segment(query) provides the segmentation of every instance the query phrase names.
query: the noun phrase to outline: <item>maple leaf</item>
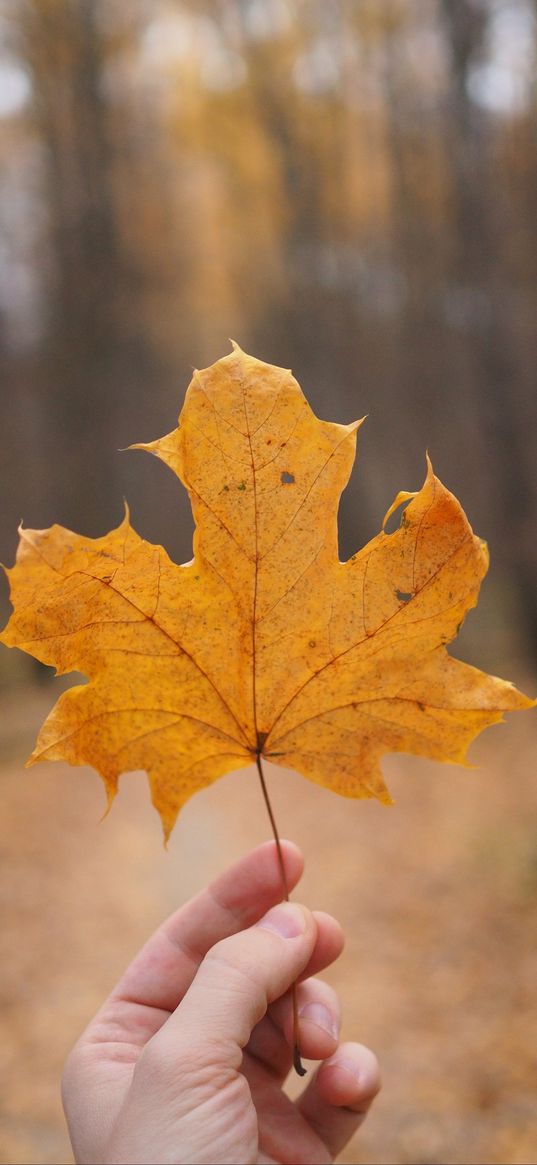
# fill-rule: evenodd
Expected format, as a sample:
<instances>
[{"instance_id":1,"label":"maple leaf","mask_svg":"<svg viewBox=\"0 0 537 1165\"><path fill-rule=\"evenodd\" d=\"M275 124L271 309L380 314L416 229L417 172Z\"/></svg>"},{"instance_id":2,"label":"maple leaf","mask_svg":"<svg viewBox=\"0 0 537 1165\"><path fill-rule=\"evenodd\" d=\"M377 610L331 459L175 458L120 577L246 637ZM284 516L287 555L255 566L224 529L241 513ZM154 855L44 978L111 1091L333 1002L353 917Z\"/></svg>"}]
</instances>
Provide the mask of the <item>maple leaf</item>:
<instances>
[{"instance_id":1,"label":"maple leaf","mask_svg":"<svg viewBox=\"0 0 537 1165\"><path fill-rule=\"evenodd\" d=\"M193 562L180 566L135 533L127 514L120 527L99 540L83 537L57 526L45 531L22 530L16 565L9 572L14 612L2 637L5 644L21 648L62 673L79 669L91 682L65 691L45 722L29 763L46 759L93 765L103 777L111 801L121 772L145 768L167 836L185 799L226 772L246 766L262 755L346 796L391 801L378 764L383 753L409 752L439 760L463 763L469 743L484 727L502 719L502 712L533 705L508 683L451 658L445 648L476 599L487 565L487 547L474 535L459 503L434 475L430 463L422 490L398 495L386 516L407 502L396 533L382 532L344 564L338 560L337 508L353 464L358 422L344 426L316 419L291 373L245 355L235 344L233 353L193 377L176 431L143 447L160 458L180 477L190 494L196 525Z\"/></svg>"}]
</instances>

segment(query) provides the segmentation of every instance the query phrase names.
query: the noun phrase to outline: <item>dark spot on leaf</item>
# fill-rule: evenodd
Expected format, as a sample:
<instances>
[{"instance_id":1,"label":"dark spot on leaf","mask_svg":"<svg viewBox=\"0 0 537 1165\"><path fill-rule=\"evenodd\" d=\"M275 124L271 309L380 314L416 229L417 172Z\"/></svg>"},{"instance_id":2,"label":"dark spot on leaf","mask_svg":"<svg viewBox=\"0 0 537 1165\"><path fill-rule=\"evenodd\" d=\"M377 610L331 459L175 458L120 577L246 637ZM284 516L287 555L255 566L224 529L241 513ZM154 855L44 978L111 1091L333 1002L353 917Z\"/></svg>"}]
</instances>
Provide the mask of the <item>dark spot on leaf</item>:
<instances>
[{"instance_id":1,"label":"dark spot on leaf","mask_svg":"<svg viewBox=\"0 0 537 1165\"><path fill-rule=\"evenodd\" d=\"M245 491L246 489L246 485L244 481L237 486L237 489L240 491Z\"/></svg>"},{"instance_id":2,"label":"dark spot on leaf","mask_svg":"<svg viewBox=\"0 0 537 1165\"><path fill-rule=\"evenodd\" d=\"M399 602L405 603L409 601L412 597L412 592L403 592L397 588L396 592L396 596Z\"/></svg>"},{"instance_id":3,"label":"dark spot on leaf","mask_svg":"<svg viewBox=\"0 0 537 1165\"><path fill-rule=\"evenodd\" d=\"M425 705L422 703L418 701L418 706L421 712L424 712L425 710Z\"/></svg>"},{"instance_id":4,"label":"dark spot on leaf","mask_svg":"<svg viewBox=\"0 0 537 1165\"><path fill-rule=\"evenodd\" d=\"M228 492L229 492L229 485L225 484L223 487L223 491Z\"/></svg>"},{"instance_id":5,"label":"dark spot on leaf","mask_svg":"<svg viewBox=\"0 0 537 1165\"><path fill-rule=\"evenodd\" d=\"M312 649L313 648L316 646L316 641L312 639L312 640L309 641L309 645Z\"/></svg>"},{"instance_id":6,"label":"dark spot on leaf","mask_svg":"<svg viewBox=\"0 0 537 1165\"><path fill-rule=\"evenodd\" d=\"M272 439L270 438L269 437L266 441L266 444L269 445L272 443Z\"/></svg>"},{"instance_id":7,"label":"dark spot on leaf","mask_svg":"<svg viewBox=\"0 0 537 1165\"><path fill-rule=\"evenodd\" d=\"M295 478L294 475L284 470L281 474L281 482L284 484L291 484L295 482Z\"/></svg>"}]
</instances>

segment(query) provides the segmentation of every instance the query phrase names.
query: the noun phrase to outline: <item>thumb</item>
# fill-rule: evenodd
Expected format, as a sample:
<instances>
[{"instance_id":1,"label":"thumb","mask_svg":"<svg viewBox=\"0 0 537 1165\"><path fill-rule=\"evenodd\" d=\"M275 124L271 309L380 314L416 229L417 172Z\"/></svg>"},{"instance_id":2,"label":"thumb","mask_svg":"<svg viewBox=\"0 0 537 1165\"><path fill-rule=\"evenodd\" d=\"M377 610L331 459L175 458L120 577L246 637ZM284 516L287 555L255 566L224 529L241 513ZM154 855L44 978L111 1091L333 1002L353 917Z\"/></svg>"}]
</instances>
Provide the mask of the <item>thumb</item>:
<instances>
[{"instance_id":1,"label":"thumb","mask_svg":"<svg viewBox=\"0 0 537 1165\"><path fill-rule=\"evenodd\" d=\"M242 1049L246 1044L255 1025L262 1019L270 1003L284 994L308 964L317 939L317 925L312 914L304 907L286 902L274 907L254 926L220 941L211 948L201 963L193 981L178 1007L154 1039L161 1046L171 1041L176 1056L193 1052L200 1063L205 1049L212 1064L218 1061L236 1069L240 1066Z\"/></svg>"}]
</instances>

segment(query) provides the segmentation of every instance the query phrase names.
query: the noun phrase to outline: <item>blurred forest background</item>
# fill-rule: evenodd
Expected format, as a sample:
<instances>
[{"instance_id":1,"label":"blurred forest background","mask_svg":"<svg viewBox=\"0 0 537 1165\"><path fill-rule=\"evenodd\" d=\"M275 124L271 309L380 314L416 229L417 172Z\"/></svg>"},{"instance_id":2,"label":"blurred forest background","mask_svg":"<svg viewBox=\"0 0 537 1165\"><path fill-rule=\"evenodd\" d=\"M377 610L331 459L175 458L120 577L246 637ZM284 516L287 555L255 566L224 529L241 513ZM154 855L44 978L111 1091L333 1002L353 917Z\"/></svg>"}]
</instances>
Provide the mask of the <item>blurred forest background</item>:
<instances>
[{"instance_id":1,"label":"blurred forest background","mask_svg":"<svg viewBox=\"0 0 537 1165\"><path fill-rule=\"evenodd\" d=\"M135 529L182 561L191 558L192 523L186 494L157 460L120 449L171 430L193 370L229 352L229 336L259 358L292 368L319 417L345 422L368 413L355 470L341 507L341 557L373 535L396 492L422 484L426 452L492 550L491 576L456 654L531 687L537 656L537 67L537 0L0 0L0 390L2 403L0 560L13 562L19 521L35 529L57 522L96 536L120 522L126 497ZM378 806L352 807L294 780L274 774L285 833L301 839L318 872L308 886L316 903L339 914L351 929L355 970L347 965L347 1003L356 1031L384 1054L390 1099L345 1161L537 1162L534 952L527 939L536 922L537 796L532 779L536 740L530 716L475 753L489 773L469 789L467 777L420 761L390 769L400 802L388 826ZM100 807L98 782L55 765L22 782L20 766L53 693L31 660L1 649L0 765L6 828L1 842L7 1024L0 1069L5 1115L2 1162L69 1160L56 1090L61 1059L78 1030L161 913L252 842L259 795L241 775L243 825L230 823L223 782L186 808L172 859L160 854L156 821L150 834L145 792L133 777L122 808L95 833ZM340 836L345 857L334 871L333 843ZM361 870L357 896L350 858ZM259 839L268 835L260 809Z\"/></svg>"},{"instance_id":2,"label":"blurred forest background","mask_svg":"<svg viewBox=\"0 0 537 1165\"><path fill-rule=\"evenodd\" d=\"M128 0L2 0L0 72L0 256L0 350L3 417L0 560L12 562L19 519L36 529L58 521L88 534L101 534L119 521L126 495L136 528L182 560L190 558L191 526L188 503L165 470L143 456L117 449L171 430L194 366L203 367L229 350L228 336L264 360L293 368L319 416L344 422L368 412L357 469L342 508L343 556L374 533L395 492L421 484L427 447L439 474L461 499L477 531L490 542L494 565L481 627L487 646L496 631L514 652L537 657L537 394L534 386L537 319L537 3L524 0Z\"/></svg>"}]
</instances>

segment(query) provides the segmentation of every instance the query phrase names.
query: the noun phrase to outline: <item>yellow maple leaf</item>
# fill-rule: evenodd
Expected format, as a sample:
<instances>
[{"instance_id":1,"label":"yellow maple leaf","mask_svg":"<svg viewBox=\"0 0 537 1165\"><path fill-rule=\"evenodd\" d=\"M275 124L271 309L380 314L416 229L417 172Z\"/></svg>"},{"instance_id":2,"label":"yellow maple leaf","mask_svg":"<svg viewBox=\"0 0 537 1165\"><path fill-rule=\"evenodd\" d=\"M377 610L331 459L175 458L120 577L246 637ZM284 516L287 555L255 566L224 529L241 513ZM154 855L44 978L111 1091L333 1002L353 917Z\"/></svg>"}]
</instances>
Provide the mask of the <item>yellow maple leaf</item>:
<instances>
[{"instance_id":1,"label":"yellow maple leaf","mask_svg":"<svg viewBox=\"0 0 537 1165\"><path fill-rule=\"evenodd\" d=\"M223 774L250 764L262 755L344 795L391 801L378 765L382 754L402 751L461 764L473 737L508 711L533 705L508 683L451 658L445 649L477 595L488 564L486 546L473 534L460 504L434 475L430 465L421 491L398 494L385 519L403 502L408 503L396 533L381 533L344 564L338 560L337 508L353 464L359 421L346 426L317 420L290 372L255 360L235 346L231 354L193 377L176 431L143 447L166 462L185 484L191 498L196 525L193 562L178 567L162 549L139 538L126 516L120 527L101 539L84 538L56 525L47 531L22 531L16 566L9 572L14 612L1 639L64 671L81 670L91 681L64 693L43 726L29 763L45 759L92 764L104 779L111 800L121 772L144 768L167 836L185 799Z\"/></svg>"}]
</instances>

